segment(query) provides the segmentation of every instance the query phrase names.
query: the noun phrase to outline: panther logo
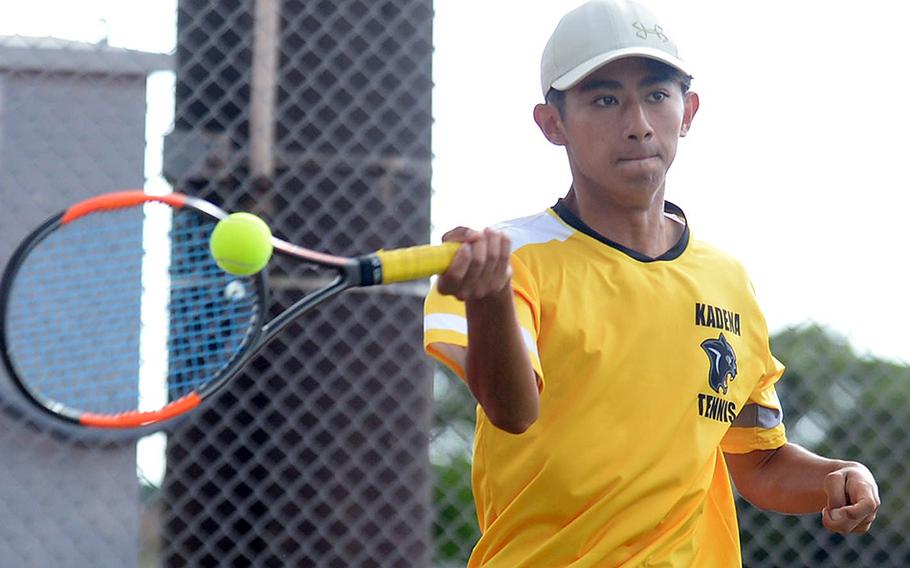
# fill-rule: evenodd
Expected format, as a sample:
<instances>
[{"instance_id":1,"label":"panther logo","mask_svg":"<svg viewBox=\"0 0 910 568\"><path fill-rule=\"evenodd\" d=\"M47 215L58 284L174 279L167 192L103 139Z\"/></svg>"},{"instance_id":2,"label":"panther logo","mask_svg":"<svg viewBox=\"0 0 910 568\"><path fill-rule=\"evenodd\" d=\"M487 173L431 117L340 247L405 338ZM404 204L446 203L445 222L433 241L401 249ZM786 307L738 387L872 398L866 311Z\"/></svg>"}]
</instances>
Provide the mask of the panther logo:
<instances>
[{"instance_id":1,"label":"panther logo","mask_svg":"<svg viewBox=\"0 0 910 568\"><path fill-rule=\"evenodd\" d=\"M731 346L727 341L722 332L717 339L708 339L702 342L701 346L706 353L710 361L710 365L708 381L710 386L714 391L720 393L722 389L724 395L728 393L728 375L730 381L735 379L737 372L736 356Z\"/></svg>"}]
</instances>

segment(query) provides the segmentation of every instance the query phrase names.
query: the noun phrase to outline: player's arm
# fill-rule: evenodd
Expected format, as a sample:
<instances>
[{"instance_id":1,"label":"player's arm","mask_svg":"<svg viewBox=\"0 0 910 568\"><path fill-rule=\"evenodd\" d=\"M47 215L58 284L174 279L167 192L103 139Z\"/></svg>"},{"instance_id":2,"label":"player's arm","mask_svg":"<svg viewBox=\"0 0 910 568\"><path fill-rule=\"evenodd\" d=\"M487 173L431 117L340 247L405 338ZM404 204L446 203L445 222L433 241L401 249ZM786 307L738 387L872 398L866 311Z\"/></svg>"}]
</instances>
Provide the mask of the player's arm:
<instances>
[{"instance_id":1,"label":"player's arm","mask_svg":"<svg viewBox=\"0 0 910 568\"><path fill-rule=\"evenodd\" d=\"M870 470L862 463L825 458L791 443L774 450L757 450L743 454L724 454L734 483L742 496L757 507L787 514L809 514L821 511L824 526L833 532L844 533L866 533L875 518L880 502L878 486Z\"/></svg>"},{"instance_id":2,"label":"player's arm","mask_svg":"<svg viewBox=\"0 0 910 568\"><path fill-rule=\"evenodd\" d=\"M522 433L537 420L539 405L539 393L537 379L523 341L514 306L509 260L511 245L507 235L488 229L481 232L458 227L445 235L442 241L454 241L466 243L459 250L448 269L436 282L439 293L453 295L464 302L467 322L468 342L464 363L467 384L488 418L496 427L511 433Z\"/></svg>"}]
</instances>

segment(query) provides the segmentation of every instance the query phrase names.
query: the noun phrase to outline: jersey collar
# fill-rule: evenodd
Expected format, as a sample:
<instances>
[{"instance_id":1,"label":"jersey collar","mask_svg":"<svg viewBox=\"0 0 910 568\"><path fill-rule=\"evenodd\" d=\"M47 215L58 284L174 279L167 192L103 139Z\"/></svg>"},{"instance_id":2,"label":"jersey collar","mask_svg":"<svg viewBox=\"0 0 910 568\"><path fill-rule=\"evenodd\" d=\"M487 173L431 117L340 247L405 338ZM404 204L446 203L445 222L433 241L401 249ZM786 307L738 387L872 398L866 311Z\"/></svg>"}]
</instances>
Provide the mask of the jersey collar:
<instances>
[{"instance_id":1,"label":"jersey collar","mask_svg":"<svg viewBox=\"0 0 910 568\"><path fill-rule=\"evenodd\" d=\"M690 234L687 219L681 208L670 202L666 201L664 210L666 214L674 215L684 222L684 229L677 242L668 251L657 257L650 257L622 245L603 236L587 225L570 211L565 204L563 199L559 199L552 209L563 221L575 229L610 247L615 249L641 262L667 261L677 259L685 250L688 244Z\"/></svg>"}]
</instances>

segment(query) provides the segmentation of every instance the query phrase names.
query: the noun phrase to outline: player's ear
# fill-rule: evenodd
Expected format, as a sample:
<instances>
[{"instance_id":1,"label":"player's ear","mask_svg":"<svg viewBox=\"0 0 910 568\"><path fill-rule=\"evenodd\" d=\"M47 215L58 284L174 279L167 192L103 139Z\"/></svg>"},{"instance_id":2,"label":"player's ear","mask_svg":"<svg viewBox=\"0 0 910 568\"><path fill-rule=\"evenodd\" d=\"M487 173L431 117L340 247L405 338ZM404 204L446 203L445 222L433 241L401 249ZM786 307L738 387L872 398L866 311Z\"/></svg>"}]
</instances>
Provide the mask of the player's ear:
<instances>
[{"instance_id":1,"label":"player's ear","mask_svg":"<svg viewBox=\"0 0 910 568\"><path fill-rule=\"evenodd\" d=\"M690 128L695 115L697 113L699 106L699 98L697 93L691 91L686 93L684 100L684 113L683 120L680 131L680 136L682 137L686 136Z\"/></svg>"},{"instance_id":2,"label":"player's ear","mask_svg":"<svg viewBox=\"0 0 910 568\"><path fill-rule=\"evenodd\" d=\"M561 117L559 111L554 105L548 104L537 104L534 109L534 117L535 121L544 135L552 144L562 146L566 143Z\"/></svg>"}]
</instances>

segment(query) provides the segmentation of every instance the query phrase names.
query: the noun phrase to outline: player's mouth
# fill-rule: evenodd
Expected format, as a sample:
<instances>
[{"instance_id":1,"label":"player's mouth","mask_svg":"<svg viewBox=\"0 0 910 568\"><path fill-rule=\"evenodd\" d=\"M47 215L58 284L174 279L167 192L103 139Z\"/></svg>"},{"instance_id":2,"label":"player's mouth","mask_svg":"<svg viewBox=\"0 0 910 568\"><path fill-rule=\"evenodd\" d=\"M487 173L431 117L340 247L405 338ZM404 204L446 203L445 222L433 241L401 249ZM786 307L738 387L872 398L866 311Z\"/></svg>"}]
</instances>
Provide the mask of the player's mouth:
<instances>
[{"instance_id":1,"label":"player's mouth","mask_svg":"<svg viewBox=\"0 0 910 568\"><path fill-rule=\"evenodd\" d=\"M661 159L659 155L653 154L648 155L643 155L623 156L617 160L617 166L624 168L651 168L658 167L661 163Z\"/></svg>"},{"instance_id":2,"label":"player's mouth","mask_svg":"<svg viewBox=\"0 0 910 568\"><path fill-rule=\"evenodd\" d=\"M659 159L659 154L642 154L640 155L633 155L623 156L619 158L618 162L622 163L625 162L631 163L640 162L646 162L650 160L655 160Z\"/></svg>"}]
</instances>

